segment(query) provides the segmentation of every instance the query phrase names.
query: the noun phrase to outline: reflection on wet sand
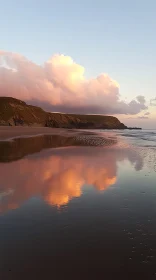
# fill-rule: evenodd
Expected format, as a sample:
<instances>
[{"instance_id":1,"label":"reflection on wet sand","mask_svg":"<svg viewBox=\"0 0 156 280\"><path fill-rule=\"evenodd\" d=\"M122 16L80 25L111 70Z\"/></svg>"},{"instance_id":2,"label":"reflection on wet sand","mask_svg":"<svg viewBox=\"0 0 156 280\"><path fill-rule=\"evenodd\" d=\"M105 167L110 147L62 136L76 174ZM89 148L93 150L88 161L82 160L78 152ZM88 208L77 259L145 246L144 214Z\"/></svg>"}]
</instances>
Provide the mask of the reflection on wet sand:
<instances>
[{"instance_id":1,"label":"reflection on wet sand","mask_svg":"<svg viewBox=\"0 0 156 280\"><path fill-rule=\"evenodd\" d=\"M1 190L0 197L0 211L4 212L10 209L14 209L19 207L26 201L32 197L41 197L47 204L59 207L63 205L68 204L71 199L75 197L80 197L82 193L84 184L91 188L91 186L101 191L106 189L116 183L117 179L117 163L126 159L128 159L134 166L136 170L142 169L142 160L137 154L137 153L129 149L123 149L95 147L70 147L66 148L45 150L37 154L32 155L17 161L6 163L0 163L0 186Z\"/></svg>"},{"instance_id":2,"label":"reflection on wet sand","mask_svg":"<svg viewBox=\"0 0 156 280\"><path fill-rule=\"evenodd\" d=\"M7 162L21 159L22 158L27 155L32 154L39 152L44 149L50 148L63 147L70 146L74 145L73 137L67 137L60 135L38 135L40 136L30 137L20 138L16 138L11 141L0 141L0 162Z\"/></svg>"},{"instance_id":3,"label":"reflection on wet sand","mask_svg":"<svg viewBox=\"0 0 156 280\"><path fill-rule=\"evenodd\" d=\"M8 162L21 159L22 158L27 155L32 154L39 152L44 149L61 147L78 146L108 146L112 145L116 143L116 139L114 139L107 137L99 136L99 135L92 132L83 132L79 131L74 133L73 129L71 131L72 136L71 134L69 137L69 131L67 135L41 135L30 137L16 138L11 141L0 141L0 162Z\"/></svg>"}]
</instances>

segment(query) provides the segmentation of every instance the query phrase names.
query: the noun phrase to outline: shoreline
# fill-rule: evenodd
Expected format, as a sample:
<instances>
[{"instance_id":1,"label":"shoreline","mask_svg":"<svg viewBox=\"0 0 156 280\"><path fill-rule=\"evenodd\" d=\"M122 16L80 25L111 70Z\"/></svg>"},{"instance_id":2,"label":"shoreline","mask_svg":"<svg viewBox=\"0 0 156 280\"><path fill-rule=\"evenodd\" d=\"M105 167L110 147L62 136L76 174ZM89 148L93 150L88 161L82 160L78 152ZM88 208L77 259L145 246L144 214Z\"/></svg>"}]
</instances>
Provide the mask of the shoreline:
<instances>
[{"instance_id":1,"label":"shoreline","mask_svg":"<svg viewBox=\"0 0 156 280\"><path fill-rule=\"evenodd\" d=\"M98 133L97 132L82 130L84 129L72 129L60 128L40 127L25 127L17 126L13 127L5 126L0 126L0 141L8 141L19 138L25 138L50 135L58 135L68 137L80 135L98 135Z\"/></svg>"},{"instance_id":2,"label":"shoreline","mask_svg":"<svg viewBox=\"0 0 156 280\"><path fill-rule=\"evenodd\" d=\"M0 141L9 141L18 138L26 138L39 136L46 135L62 135L64 136L68 134L66 129L58 128L39 127L24 127L18 126L12 127L4 126L0 126Z\"/></svg>"},{"instance_id":3,"label":"shoreline","mask_svg":"<svg viewBox=\"0 0 156 280\"><path fill-rule=\"evenodd\" d=\"M88 147L92 148L99 147L104 147L102 148L110 147L115 144L116 144L116 140L110 138L106 134L106 137L97 132L71 129L49 128L10 127L0 127L0 162L5 162L18 160L28 155L32 154L37 153L45 149L57 148L78 147L82 147L86 148Z\"/></svg>"}]
</instances>

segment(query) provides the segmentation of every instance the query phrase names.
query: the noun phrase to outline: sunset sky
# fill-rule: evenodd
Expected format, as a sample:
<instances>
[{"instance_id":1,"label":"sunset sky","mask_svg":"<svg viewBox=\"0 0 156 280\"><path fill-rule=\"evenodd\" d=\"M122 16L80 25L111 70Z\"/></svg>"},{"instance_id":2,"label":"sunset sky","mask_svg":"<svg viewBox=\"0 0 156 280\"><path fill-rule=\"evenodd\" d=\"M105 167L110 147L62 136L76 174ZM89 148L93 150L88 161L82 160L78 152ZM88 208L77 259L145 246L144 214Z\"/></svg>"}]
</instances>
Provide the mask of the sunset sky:
<instances>
[{"instance_id":1,"label":"sunset sky","mask_svg":"<svg viewBox=\"0 0 156 280\"><path fill-rule=\"evenodd\" d=\"M0 53L0 96L12 96L52 111L103 114L115 115L126 124L132 126L140 126L144 128L156 128L156 85L155 81L156 65L156 41L155 37L156 23L156 0L150 0L95 0L83 0L78 1L72 0L8 0L0 2L0 32L1 36Z\"/></svg>"}]
</instances>

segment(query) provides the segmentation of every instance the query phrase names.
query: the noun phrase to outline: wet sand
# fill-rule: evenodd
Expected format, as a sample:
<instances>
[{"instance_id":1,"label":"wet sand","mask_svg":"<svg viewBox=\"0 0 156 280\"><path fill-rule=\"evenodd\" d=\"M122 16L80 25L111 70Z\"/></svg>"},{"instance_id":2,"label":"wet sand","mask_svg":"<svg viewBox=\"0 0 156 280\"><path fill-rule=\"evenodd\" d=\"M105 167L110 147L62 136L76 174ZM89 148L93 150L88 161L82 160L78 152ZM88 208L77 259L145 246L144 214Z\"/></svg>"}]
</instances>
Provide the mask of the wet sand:
<instances>
[{"instance_id":1,"label":"wet sand","mask_svg":"<svg viewBox=\"0 0 156 280\"><path fill-rule=\"evenodd\" d=\"M59 128L40 127L15 127L1 126L0 129L0 140L9 140L14 138L25 137L30 137L40 135L62 135L66 136L68 134L68 130L63 129Z\"/></svg>"},{"instance_id":2,"label":"wet sand","mask_svg":"<svg viewBox=\"0 0 156 280\"><path fill-rule=\"evenodd\" d=\"M155 208L156 190L155 186L156 168L155 131L129 132L129 137L121 136L125 132L108 132L84 130L62 130L61 135L55 135L57 129L51 129L55 134L29 137L19 137L11 141L0 141L0 148L0 253L0 271L1 279L19 280L24 273L25 279L47 279L51 273L54 279L61 280L65 278L65 272L69 280L90 279L137 279L155 279L156 271L155 265L156 261L156 244L155 240L156 232ZM117 145L106 147L87 147L89 141L95 145L100 139L111 140L110 137L119 139ZM74 143L74 137L80 142L79 147L71 147Z\"/></svg>"},{"instance_id":3,"label":"wet sand","mask_svg":"<svg viewBox=\"0 0 156 280\"><path fill-rule=\"evenodd\" d=\"M70 129L57 128L39 127L7 127L4 126L0 127L0 141L7 141L19 138L26 138L31 137L51 135L60 136L68 138L73 139L73 145L96 146L107 146L111 145L115 143L115 140L108 138L110 137L105 137L99 136L98 132L93 132L84 130Z\"/></svg>"}]
</instances>

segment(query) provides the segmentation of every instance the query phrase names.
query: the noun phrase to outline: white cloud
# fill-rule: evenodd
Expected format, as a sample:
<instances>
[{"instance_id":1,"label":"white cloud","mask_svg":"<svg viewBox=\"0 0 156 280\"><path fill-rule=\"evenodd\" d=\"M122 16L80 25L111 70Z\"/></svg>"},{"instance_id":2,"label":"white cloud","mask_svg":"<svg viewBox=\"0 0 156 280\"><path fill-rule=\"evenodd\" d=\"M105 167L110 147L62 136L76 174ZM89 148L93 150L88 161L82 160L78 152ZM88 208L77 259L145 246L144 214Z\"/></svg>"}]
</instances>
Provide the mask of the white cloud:
<instances>
[{"instance_id":1,"label":"white cloud","mask_svg":"<svg viewBox=\"0 0 156 280\"><path fill-rule=\"evenodd\" d=\"M62 55L55 55L41 66L34 63L19 54L2 51L0 51L0 96L10 96L24 100L31 104L39 105L46 109L53 111L85 113L117 114L136 114L147 108L145 104L145 100L144 96L139 96L134 100L129 103L120 100L119 89L119 84L108 76L107 74L100 74L98 77L87 80L84 75L85 71L84 67L74 62L71 57Z\"/></svg>"}]
</instances>

